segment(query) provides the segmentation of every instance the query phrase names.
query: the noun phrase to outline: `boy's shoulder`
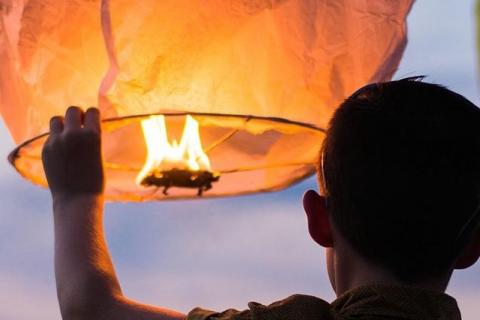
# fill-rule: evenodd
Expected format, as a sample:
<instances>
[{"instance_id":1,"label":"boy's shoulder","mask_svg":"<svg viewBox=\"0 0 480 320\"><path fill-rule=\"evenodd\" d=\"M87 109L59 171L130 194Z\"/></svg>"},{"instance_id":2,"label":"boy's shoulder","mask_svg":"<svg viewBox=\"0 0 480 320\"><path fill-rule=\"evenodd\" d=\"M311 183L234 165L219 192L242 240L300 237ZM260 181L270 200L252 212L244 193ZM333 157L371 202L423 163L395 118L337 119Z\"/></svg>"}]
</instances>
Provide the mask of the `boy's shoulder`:
<instances>
[{"instance_id":1,"label":"boy's shoulder","mask_svg":"<svg viewBox=\"0 0 480 320\"><path fill-rule=\"evenodd\" d=\"M327 302L319 298L308 295L296 294L284 299L273 303L269 305L265 305L255 302L248 303L249 309L241 311L233 309L229 309L223 312L218 312L197 308L193 309L187 316L187 320L274 320L297 319L328 320L333 319L331 311L331 305Z\"/></svg>"},{"instance_id":2,"label":"boy's shoulder","mask_svg":"<svg viewBox=\"0 0 480 320\"><path fill-rule=\"evenodd\" d=\"M192 309L185 320L311 320L356 319L390 319L461 320L460 312L455 299L445 293L432 291L416 287L391 285L370 285L359 287L345 292L335 300L331 304L319 298L313 296L297 294L266 306L252 301L248 305L249 309L241 311L230 309L223 312L217 312L198 308Z\"/></svg>"}]
</instances>

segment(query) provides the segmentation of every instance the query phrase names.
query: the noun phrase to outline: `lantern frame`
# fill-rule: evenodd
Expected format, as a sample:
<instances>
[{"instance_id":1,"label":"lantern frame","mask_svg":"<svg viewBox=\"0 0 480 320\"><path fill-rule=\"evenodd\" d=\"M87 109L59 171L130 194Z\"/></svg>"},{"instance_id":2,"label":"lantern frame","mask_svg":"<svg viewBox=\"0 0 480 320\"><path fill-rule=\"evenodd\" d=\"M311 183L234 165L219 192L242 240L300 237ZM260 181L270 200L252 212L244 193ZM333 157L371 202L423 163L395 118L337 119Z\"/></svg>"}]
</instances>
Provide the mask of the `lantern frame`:
<instances>
[{"instance_id":1,"label":"lantern frame","mask_svg":"<svg viewBox=\"0 0 480 320\"><path fill-rule=\"evenodd\" d=\"M153 116L165 116L166 118L191 116L198 117L241 120L245 123L256 121L266 122L279 127L284 126L291 127L302 132L310 132L319 136L318 146L320 146L325 134L326 130L315 125L286 119L277 117L268 117L249 115L214 113L190 112L161 112L153 113L139 114L102 119L102 130L107 128L107 131L112 132L130 123L135 123ZM280 168L294 166L309 166L308 170L292 179L266 188L244 191L236 193L210 195L207 191L202 197L206 198L210 198L241 195L262 192L271 192L281 190L301 181L315 173L317 164L316 158L314 161L300 163L292 162L263 167L245 167L229 170L212 170L215 174L219 174L221 179L223 175L228 174L249 171ZM41 153L31 154L22 152L33 145L38 144L49 136L49 131L24 141L8 154L8 161L21 176L37 185L44 187L48 187L46 180L42 181L31 175L28 171L20 168L18 160L28 158L34 161L41 161ZM106 195L106 200L117 201L132 201L137 202L141 201L187 199L198 198L198 194L196 191L193 195L181 196L145 197L141 196L122 199ZM125 171L138 172L141 168L115 163L109 163L104 160L103 164L105 170L120 170ZM243 129L236 128L216 142L205 147L206 153L210 151L233 137ZM164 194L159 187L156 187L156 192Z\"/></svg>"}]
</instances>

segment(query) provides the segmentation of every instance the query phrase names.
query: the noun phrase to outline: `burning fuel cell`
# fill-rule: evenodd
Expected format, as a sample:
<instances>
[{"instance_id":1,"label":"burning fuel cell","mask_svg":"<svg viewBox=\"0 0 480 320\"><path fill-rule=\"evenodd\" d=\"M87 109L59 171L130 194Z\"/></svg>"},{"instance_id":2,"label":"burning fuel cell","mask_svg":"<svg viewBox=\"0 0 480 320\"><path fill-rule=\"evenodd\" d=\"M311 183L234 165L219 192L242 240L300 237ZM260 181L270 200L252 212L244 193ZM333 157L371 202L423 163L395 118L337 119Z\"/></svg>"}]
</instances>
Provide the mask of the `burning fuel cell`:
<instances>
[{"instance_id":1,"label":"burning fuel cell","mask_svg":"<svg viewBox=\"0 0 480 320\"><path fill-rule=\"evenodd\" d=\"M163 194L168 196L168 189L172 187L194 188L198 190L198 196L202 196L203 192L212 188L212 183L218 181L220 177L219 173L211 172L211 167L209 159L207 155L203 150L199 133L199 127L198 123L191 115L186 115L184 130L179 144L175 139L170 144L168 137L164 115L156 115L142 121L141 125L147 149L147 158L143 167L137 176L136 183L141 186L148 187L153 186L164 187Z\"/></svg>"}]
</instances>

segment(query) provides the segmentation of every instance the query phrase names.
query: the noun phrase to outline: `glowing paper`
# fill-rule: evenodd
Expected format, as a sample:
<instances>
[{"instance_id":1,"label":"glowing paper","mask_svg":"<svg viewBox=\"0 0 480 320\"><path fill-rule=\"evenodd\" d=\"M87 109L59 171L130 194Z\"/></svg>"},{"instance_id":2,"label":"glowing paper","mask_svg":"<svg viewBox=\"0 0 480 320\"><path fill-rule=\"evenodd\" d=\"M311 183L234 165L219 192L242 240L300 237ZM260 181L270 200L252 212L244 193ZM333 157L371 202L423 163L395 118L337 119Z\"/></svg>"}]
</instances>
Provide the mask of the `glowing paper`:
<instances>
[{"instance_id":1,"label":"glowing paper","mask_svg":"<svg viewBox=\"0 0 480 320\"><path fill-rule=\"evenodd\" d=\"M332 113L342 100L365 83L389 79L397 68L406 43L405 19L414 0L388 0L164 0L160 1L106 0L0 0L0 112L15 142L20 143L47 131L50 116L62 114L68 105L99 106L104 118L168 112L233 114L285 119L311 124L321 129L326 127ZM275 174L282 183L275 182L263 172L244 180L236 179L238 185L251 184L251 179L261 179L250 192L284 187L312 173L322 135L313 134L309 139L295 133L292 128L277 130L253 120L247 127L241 122L242 130L253 136L265 135L256 142L234 144L210 157L213 169L234 170L226 164L244 166L261 163L264 167L280 164L276 161L309 163L308 167ZM105 141L104 157L115 165L134 167L130 155L145 159L145 143L141 140L127 142L121 134L111 134ZM15 164L21 173L39 184L45 184L38 160ZM241 126L230 118L201 118L200 132L216 126L235 129ZM134 196L123 197L127 182L118 177L112 180L112 199L130 199ZM38 156L40 145L31 145L17 155ZM235 188L231 187L227 194L236 194ZM136 194L133 185L128 195ZM128 139L141 136L130 133ZM201 133L210 138L214 133Z\"/></svg>"}]
</instances>

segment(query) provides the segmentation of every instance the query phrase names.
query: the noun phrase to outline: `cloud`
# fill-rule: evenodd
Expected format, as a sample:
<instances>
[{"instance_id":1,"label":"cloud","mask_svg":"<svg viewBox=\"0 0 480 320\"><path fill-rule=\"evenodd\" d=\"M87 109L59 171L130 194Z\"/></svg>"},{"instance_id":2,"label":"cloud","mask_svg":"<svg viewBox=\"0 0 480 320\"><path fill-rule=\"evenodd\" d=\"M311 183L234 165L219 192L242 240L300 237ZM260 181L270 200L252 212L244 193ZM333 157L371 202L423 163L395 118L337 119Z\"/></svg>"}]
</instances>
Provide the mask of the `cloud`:
<instances>
[{"instance_id":1,"label":"cloud","mask_svg":"<svg viewBox=\"0 0 480 320\"><path fill-rule=\"evenodd\" d=\"M475 25L474 12L474 0L462 1L455 4L430 0L416 1L408 19L408 33L409 41L403 58L395 77L399 78L417 75L428 75L426 81L434 82L448 86L452 90L457 91L476 103L480 102L478 91L478 80L479 68L477 64L478 58L474 38Z\"/></svg>"},{"instance_id":2,"label":"cloud","mask_svg":"<svg viewBox=\"0 0 480 320\"><path fill-rule=\"evenodd\" d=\"M283 298L293 293L298 292L321 295L331 297L332 293L325 272L322 249L313 244L307 235L304 216L298 204L293 205L288 202L266 205L258 205L253 209L246 207L239 209L226 208L212 203L197 204L195 214L188 213L189 208L168 212L143 212L142 218L149 227L138 234L131 234L129 241L137 244L128 249L123 248L118 256L130 256L128 265L119 266L118 271L127 294L134 298L152 303L161 303L185 311L199 305L214 309L224 309L230 307L245 308L247 302L253 299L266 303ZM111 242L115 242L115 233L122 233L127 223L118 222L132 217L131 213L110 212L110 216L117 220L115 229L111 229ZM162 230L161 222L175 219L171 216L176 216L176 223L164 225ZM167 235L153 231L165 230L168 225ZM112 250L114 259L117 255L116 250ZM156 222L150 220L152 215ZM146 246L140 245L149 242Z\"/></svg>"},{"instance_id":3,"label":"cloud","mask_svg":"<svg viewBox=\"0 0 480 320\"><path fill-rule=\"evenodd\" d=\"M459 288L457 289L453 289L454 292L450 292L452 296L456 297L462 315L462 319L467 320L472 320L479 319L480 315L480 309L479 305L480 297L480 291L478 288L474 291L466 290Z\"/></svg>"},{"instance_id":4,"label":"cloud","mask_svg":"<svg viewBox=\"0 0 480 320\"><path fill-rule=\"evenodd\" d=\"M1 285L0 294L0 318L7 320L53 320L60 319L60 315L55 290L53 285L46 285L38 282L28 281L20 274L10 274L0 273L0 281Z\"/></svg>"}]
</instances>

